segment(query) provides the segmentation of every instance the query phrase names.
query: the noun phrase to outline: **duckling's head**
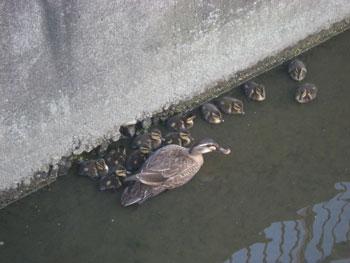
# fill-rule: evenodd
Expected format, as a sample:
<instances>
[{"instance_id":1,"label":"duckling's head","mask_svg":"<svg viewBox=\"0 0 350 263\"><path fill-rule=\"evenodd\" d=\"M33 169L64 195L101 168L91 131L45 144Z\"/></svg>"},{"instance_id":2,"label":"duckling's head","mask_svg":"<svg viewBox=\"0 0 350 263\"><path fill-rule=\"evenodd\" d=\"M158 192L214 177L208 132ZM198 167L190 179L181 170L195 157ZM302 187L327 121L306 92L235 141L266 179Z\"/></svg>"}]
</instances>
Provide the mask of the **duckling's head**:
<instances>
[{"instance_id":1,"label":"duckling's head","mask_svg":"<svg viewBox=\"0 0 350 263\"><path fill-rule=\"evenodd\" d=\"M139 149L140 152L145 155L149 154L152 150L150 145L146 144L142 144Z\"/></svg>"},{"instance_id":2,"label":"duckling's head","mask_svg":"<svg viewBox=\"0 0 350 263\"><path fill-rule=\"evenodd\" d=\"M217 113L212 113L209 119L211 123L218 124L224 122L223 118L219 115L215 114Z\"/></svg>"},{"instance_id":3,"label":"duckling's head","mask_svg":"<svg viewBox=\"0 0 350 263\"><path fill-rule=\"evenodd\" d=\"M193 140L193 138L190 133L191 132L185 131L180 131L179 134L180 139L183 141L182 145L185 146L186 146L190 145Z\"/></svg>"},{"instance_id":4,"label":"duckling's head","mask_svg":"<svg viewBox=\"0 0 350 263\"><path fill-rule=\"evenodd\" d=\"M181 130L185 130L186 129L184 120L182 119L182 115L176 115L172 117L170 117L167 121L167 127L171 130L177 131Z\"/></svg>"},{"instance_id":5,"label":"duckling's head","mask_svg":"<svg viewBox=\"0 0 350 263\"><path fill-rule=\"evenodd\" d=\"M295 97L296 101L300 103L306 103L311 101L315 99L317 95L317 89L315 85L306 83L308 84L301 85L298 89L297 89Z\"/></svg>"},{"instance_id":6,"label":"duckling's head","mask_svg":"<svg viewBox=\"0 0 350 263\"><path fill-rule=\"evenodd\" d=\"M235 100L231 105L231 113L237 114L241 114L244 115L245 113L243 107L243 103L241 101L237 100Z\"/></svg>"},{"instance_id":7,"label":"duckling's head","mask_svg":"<svg viewBox=\"0 0 350 263\"><path fill-rule=\"evenodd\" d=\"M126 177L127 173L127 172L124 166L120 165L118 165L115 171L115 175L119 177Z\"/></svg>"},{"instance_id":8,"label":"duckling's head","mask_svg":"<svg viewBox=\"0 0 350 263\"><path fill-rule=\"evenodd\" d=\"M162 134L160 130L158 129L153 129L150 133L150 138L155 141L160 141L164 138L162 138Z\"/></svg>"},{"instance_id":9,"label":"duckling's head","mask_svg":"<svg viewBox=\"0 0 350 263\"><path fill-rule=\"evenodd\" d=\"M306 77L307 71L305 64L300 60L296 59L290 63L288 68L288 72L291 78L297 81L301 81L302 80Z\"/></svg>"},{"instance_id":10,"label":"duckling's head","mask_svg":"<svg viewBox=\"0 0 350 263\"><path fill-rule=\"evenodd\" d=\"M192 116L185 117L184 120L185 128L188 129L193 127L194 125L194 120L196 117L196 115L190 115Z\"/></svg>"},{"instance_id":11,"label":"duckling's head","mask_svg":"<svg viewBox=\"0 0 350 263\"><path fill-rule=\"evenodd\" d=\"M264 86L260 85L252 89L251 90L249 97L254 100L257 101L262 101L266 99L266 94Z\"/></svg>"},{"instance_id":12,"label":"duckling's head","mask_svg":"<svg viewBox=\"0 0 350 263\"><path fill-rule=\"evenodd\" d=\"M231 151L228 147L227 149L220 147L218 143L213 140L213 139L208 138L202 140L198 143L191 147L189 154L194 155L203 154L214 151L219 151L224 154L230 154Z\"/></svg>"},{"instance_id":13,"label":"duckling's head","mask_svg":"<svg viewBox=\"0 0 350 263\"><path fill-rule=\"evenodd\" d=\"M96 160L95 164L99 175L102 176L106 175L108 172L109 168L106 163L104 159L102 158L97 160Z\"/></svg>"},{"instance_id":14,"label":"duckling's head","mask_svg":"<svg viewBox=\"0 0 350 263\"><path fill-rule=\"evenodd\" d=\"M116 150L118 154L122 155L120 156L125 156L126 154L126 147L123 145L118 145L117 148L117 150Z\"/></svg>"}]
</instances>

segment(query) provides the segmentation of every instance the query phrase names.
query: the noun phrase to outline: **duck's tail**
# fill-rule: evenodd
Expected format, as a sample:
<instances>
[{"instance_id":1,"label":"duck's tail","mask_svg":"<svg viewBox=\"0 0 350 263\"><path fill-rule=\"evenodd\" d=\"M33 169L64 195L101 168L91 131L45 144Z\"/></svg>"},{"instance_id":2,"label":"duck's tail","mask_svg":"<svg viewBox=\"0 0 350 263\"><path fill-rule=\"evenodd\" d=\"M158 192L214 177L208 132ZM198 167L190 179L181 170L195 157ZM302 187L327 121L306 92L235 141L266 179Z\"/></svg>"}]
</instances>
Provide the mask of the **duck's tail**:
<instances>
[{"instance_id":1,"label":"duck's tail","mask_svg":"<svg viewBox=\"0 0 350 263\"><path fill-rule=\"evenodd\" d=\"M133 185L127 186L124 191L121 198L121 205L125 207L134 204L140 204L152 197L156 196L157 195L166 190L164 187L154 187L147 185L140 183L142 182L136 181Z\"/></svg>"}]
</instances>

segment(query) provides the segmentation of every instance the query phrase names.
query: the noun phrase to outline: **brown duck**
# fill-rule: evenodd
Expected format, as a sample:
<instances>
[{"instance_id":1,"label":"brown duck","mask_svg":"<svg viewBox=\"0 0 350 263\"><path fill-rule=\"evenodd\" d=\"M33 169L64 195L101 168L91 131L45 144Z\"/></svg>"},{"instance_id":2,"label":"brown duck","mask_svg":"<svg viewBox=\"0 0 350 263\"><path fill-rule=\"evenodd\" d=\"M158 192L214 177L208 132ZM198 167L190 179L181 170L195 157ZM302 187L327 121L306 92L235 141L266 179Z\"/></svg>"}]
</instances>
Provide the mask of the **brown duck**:
<instances>
[{"instance_id":1,"label":"brown duck","mask_svg":"<svg viewBox=\"0 0 350 263\"><path fill-rule=\"evenodd\" d=\"M204 139L190 148L187 148L172 144L162 147L152 154L146 161L138 174L129 177L124 181L136 181L133 185L128 186L124 191L121 198L121 204L124 206L128 206L134 204L140 204L149 199L169 189L173 189L182 186L191 180L199 170L203 164L203 154L217 150L225 154L229 154L231 149L225 149L221 147L213 139Z\"/></svg>"}]
</instances>

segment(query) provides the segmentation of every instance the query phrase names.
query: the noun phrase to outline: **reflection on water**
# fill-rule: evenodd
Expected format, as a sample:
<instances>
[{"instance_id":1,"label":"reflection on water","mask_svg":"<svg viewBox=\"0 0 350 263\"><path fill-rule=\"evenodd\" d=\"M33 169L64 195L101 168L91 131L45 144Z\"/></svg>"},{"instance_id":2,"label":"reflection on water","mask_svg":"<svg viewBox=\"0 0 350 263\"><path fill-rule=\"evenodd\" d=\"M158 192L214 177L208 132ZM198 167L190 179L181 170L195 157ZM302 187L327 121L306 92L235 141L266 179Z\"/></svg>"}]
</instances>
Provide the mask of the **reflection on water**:
<instances>
[{"instance_id":1,"label":"reflection on water","mask_svg":"<svg viewBox=\"0 0 350 263\"><path fill-rule=\"evenodd\" d=\"M300 209L298 212L301 218L296 220L275 222L268 227L264 229L263 233L269 241L265 242L257 242L246 248L241 249L234 253L225 263L234 262L315 262L319 262L331 255L333 248L335 244L348 241L350 238L350 182L336 183L335 188L341 192L336 195L330 200ZM331 262L350 262L350 257L341 259Z\"/></svg>"}]
</instances>

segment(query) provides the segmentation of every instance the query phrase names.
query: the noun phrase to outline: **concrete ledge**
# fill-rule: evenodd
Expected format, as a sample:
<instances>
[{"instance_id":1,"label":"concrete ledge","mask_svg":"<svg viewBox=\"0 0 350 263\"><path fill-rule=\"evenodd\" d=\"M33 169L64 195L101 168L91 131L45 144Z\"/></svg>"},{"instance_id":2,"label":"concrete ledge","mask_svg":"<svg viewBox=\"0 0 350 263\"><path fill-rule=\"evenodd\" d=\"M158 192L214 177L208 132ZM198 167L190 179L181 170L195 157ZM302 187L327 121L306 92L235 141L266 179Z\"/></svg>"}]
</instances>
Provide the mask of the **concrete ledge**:
<instances>
[{"instance_id":1,"label":"concrete ledge","mask_svg":"<svg viewBox=\"0 0 350 263\"><path fill-rule=\"evenodd\" d=\"M218 1L191 2L185 1L150 1L143 3L116 1L101 1L97 4L80 1L59 1L39 0L26 2L5 0L0 5L0 32L1 36L0 71L0 124L0 186L2 206L54 180L57 175L55 166L62 157L87 151L109 139L118 140L118 128L121 124L159 112L176 104L175 111L191 107L236 85L292 57L342 31L349 28L350 2L345 0L329 1L324 0L318 1L236 1L229 3Z\"/></svg>"}]
</instances>

